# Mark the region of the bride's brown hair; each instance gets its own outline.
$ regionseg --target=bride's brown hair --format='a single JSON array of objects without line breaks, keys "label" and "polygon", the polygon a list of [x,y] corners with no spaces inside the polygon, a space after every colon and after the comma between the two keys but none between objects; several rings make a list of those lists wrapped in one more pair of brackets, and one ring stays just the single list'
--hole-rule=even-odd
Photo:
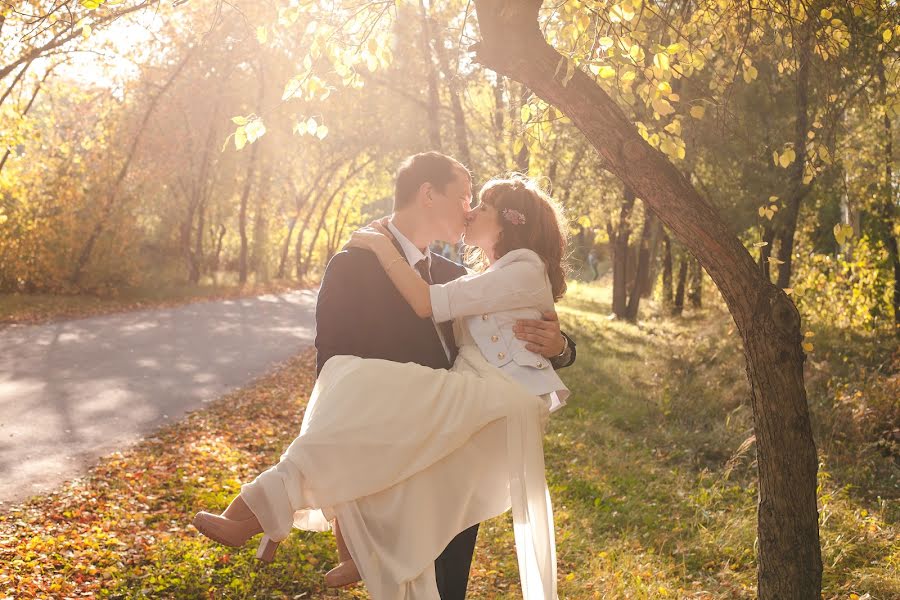
[{"label": "bride's brown hair", "polygon": [[494,247],[494,256],[498,259],[512,250],[527,248],[538,254],[546,265],[554,300],[559,300],[567,289],[566,278],[567,223],[561,206],[539,187],[535,181],[523,175],[515,173],[507,177],[490,179],[482,188],[479,195],[481,202],[497,209],[501,232],[499,238]]}]

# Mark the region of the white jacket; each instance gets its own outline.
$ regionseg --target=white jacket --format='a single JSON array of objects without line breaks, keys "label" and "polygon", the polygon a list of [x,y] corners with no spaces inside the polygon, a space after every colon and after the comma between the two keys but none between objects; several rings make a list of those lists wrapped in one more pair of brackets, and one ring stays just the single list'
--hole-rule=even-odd
[{"label": "white jacket", "polygon": [[553,310],[554,304],[552,289],[543,260],[530,249],[516,249],[504,255],[483,272],[470,274],[444,284],[430,285],[430,293],[433,317],[436,323],[459,318],[460,325],[468,330],[485,359],[508,374],[535,395],[555,394],[550,411],[560,408],[570,393],[546,358],[526,349],[526,342],[516,338],[512,328],[519,319],[540,319],[543,312]]}]

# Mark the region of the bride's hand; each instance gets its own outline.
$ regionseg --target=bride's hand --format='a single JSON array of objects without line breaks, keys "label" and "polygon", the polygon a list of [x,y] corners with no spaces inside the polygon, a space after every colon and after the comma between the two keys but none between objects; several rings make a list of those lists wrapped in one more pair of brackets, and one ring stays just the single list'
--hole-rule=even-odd
[{"label": "bride's hand", "polygon": [[392,246],[389,231],[378,222],[374,222],[372,225],[361,228],[355,231],[351,236],[350,240],[345,244],[344,248],[360,248],[369,250],[375,252],[388,246]]}]

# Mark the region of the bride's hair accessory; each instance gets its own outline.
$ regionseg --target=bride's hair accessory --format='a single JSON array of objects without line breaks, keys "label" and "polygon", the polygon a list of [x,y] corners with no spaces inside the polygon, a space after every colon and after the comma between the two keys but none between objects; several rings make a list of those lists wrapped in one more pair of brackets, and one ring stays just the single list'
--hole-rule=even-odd
[{"label": "bride's hair accessory", "polygon": [[514,209],[506,208],[501,211],[504,218],[508,221],[514,225],[522,225],[526,223],[525,215]]}]

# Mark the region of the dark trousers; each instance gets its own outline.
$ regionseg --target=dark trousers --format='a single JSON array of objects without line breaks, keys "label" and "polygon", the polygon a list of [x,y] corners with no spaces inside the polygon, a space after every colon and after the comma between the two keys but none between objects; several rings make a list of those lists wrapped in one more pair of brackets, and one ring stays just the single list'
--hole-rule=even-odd
[{"label": "dark trousers", "polygon": [[476,524],[455,537],[435,561],[435,570],[437,585],[441,600],[464,600],[465,598],[470,568],[474,552],[479,525]]}]

